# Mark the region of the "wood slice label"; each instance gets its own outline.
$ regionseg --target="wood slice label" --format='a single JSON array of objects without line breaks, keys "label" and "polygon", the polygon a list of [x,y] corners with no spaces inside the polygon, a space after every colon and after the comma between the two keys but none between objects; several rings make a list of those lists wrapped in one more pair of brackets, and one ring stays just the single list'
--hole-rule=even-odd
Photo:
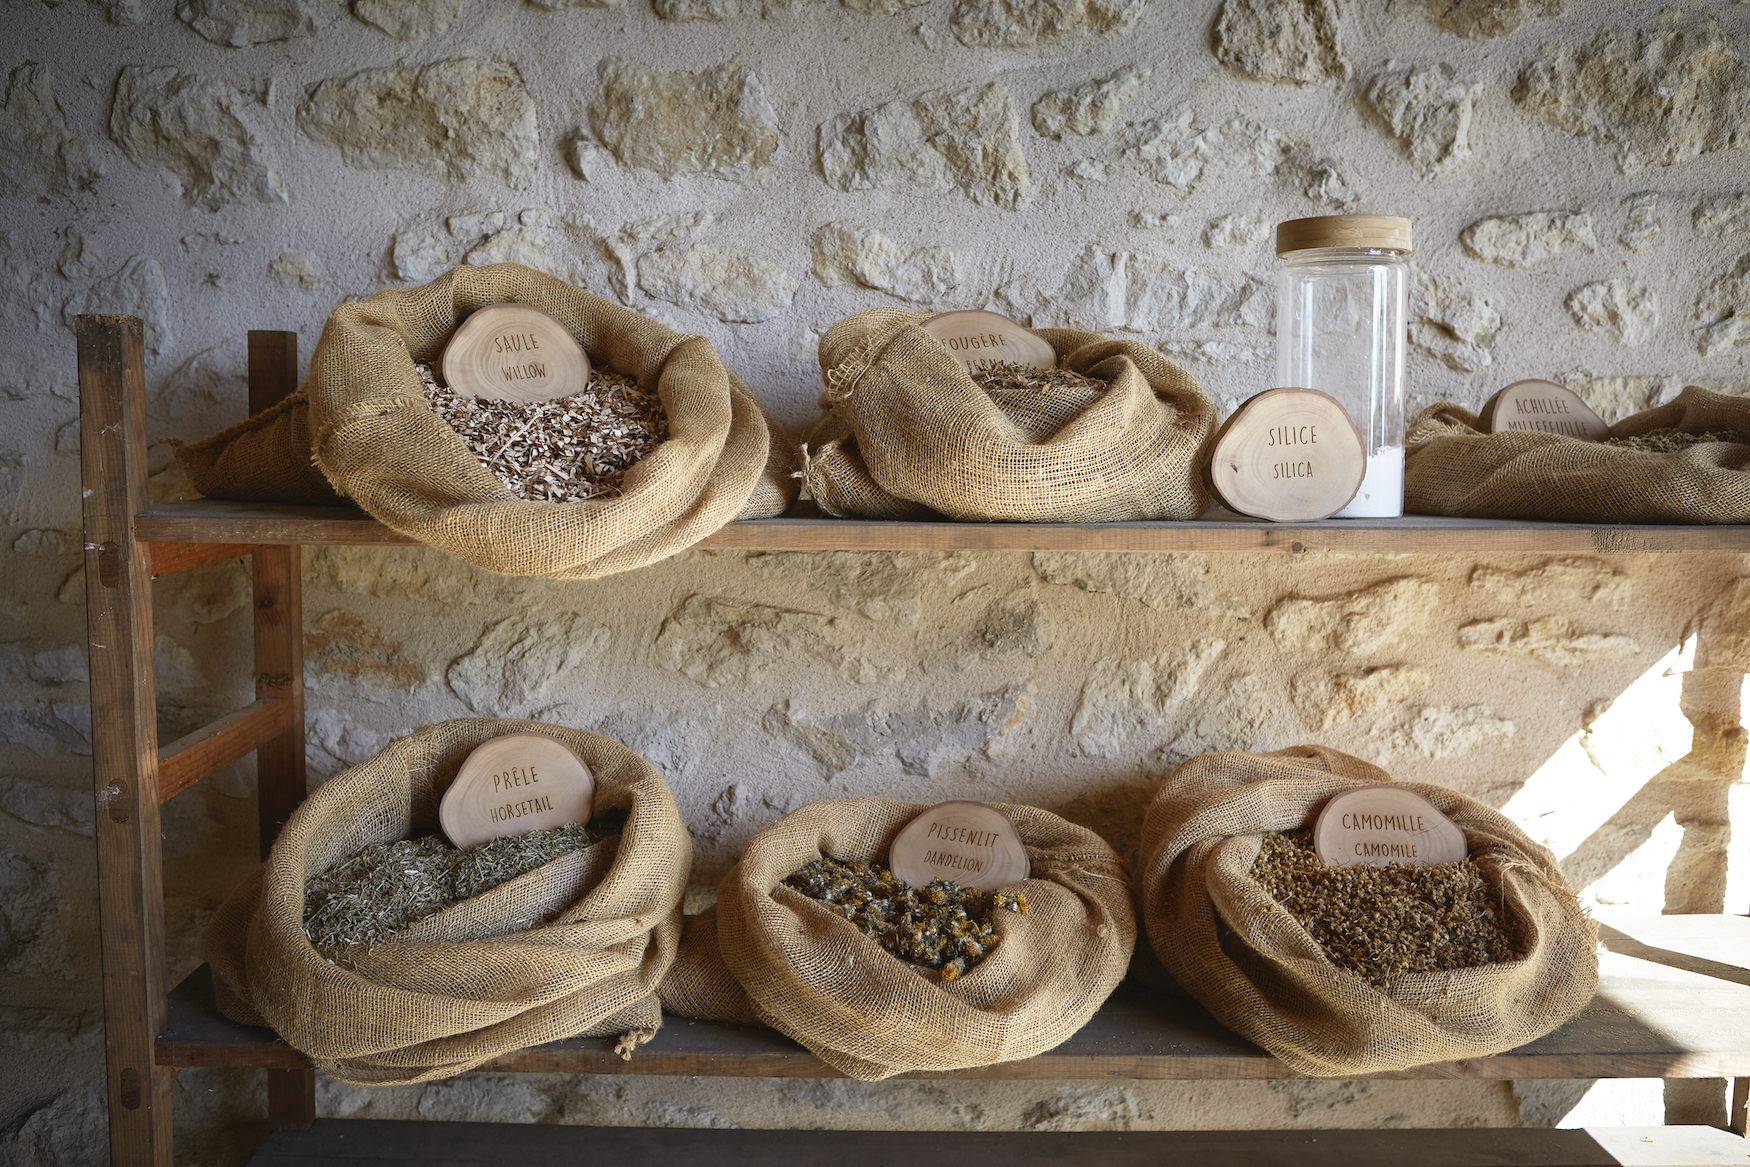
[{"label": "wood slice label", "polygon": [[1479,416],[1479,427],[1486,433],[1525,431],[1561,434],[1590,441],[1601,441],[1609,437],[1609,425],[1592,410],[1577,393],[1553,382],[1542,380],[1523,380],[1509,385],[1489,399]]},{"label": "wood slice label", "polygon": [[551,401],[581,392],[589,385],[590,363],[581,346],[559,322],[545,313],[522,304],[497,304],[478,309],[465,319],[439,357],[439,376],[460,396],[528,403]]},{"label": "wood slice label", "polygon": [[995,364],[1006,363],[1044,369],[1055,368],[1058,357],[1051,345],[1011,319],[996,313],[982,310],[967,310],[937,314],[922,323],[924,331],[943,344],[970,374]]},{"label": "wood slice label", "polygon": [[594,780],[586,764],[558,740],[539,733],[513,733],[488,740],[472,750],[440,802],[440,825],[453,846],[464,849],[498,838],[577,823],[587,823],[593,810]]},{"label": "wood slice label", "polygon": [[1324,392],[1299,388],[1279,388],[1260,393],[1246,401],[1222,426],[1215,440],[1210,474],[1212,485],[1223,504],[1238,513],[1280,522],[1307,521],[1329,517],[1344,508],[1359,492],[1368,466],[1364,441],[1340,402]]},{"label": "wood slice label", "polygon": [[1314,847],[1321,859],[1332,866],[1350,867],[1363,865],[1384,866],[1394,862],[1415,867],[1459,862],[1468,856],[1468,845],[1462,830],[1424,797],[1398,786],[1374,785],[1346,791],[1332,797],[1318,815],[1314,828]]},{"label": "wood slice label", "polygon": [[992,805],[970,801],[948,801],[925,810],[898,833],[889,851],[889,866],[894,875],[917,889],[937,880],[950,880],[962,886],[990,891],[1026,880],[1030,874],[1030,859],[1010,818]]}]

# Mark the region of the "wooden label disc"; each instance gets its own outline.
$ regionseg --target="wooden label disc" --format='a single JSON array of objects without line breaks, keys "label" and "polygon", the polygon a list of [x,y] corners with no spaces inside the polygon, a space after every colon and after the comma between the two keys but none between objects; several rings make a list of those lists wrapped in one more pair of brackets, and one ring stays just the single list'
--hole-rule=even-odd
[{"label": "wooden label disc", "polygon": [[1339,401],[1320,391],[1298,388],[1279,388],[1257,394],[1244,403],[1222,426],[1213,445],[1211,482],[1222,503],[1235,512],[1277,522],[1304,521],[1326,518],[1343,509],[1358,493],[1366,473],[1367,459],[1364,440]]},{"label": "wooden label disc", "polygon": [[531,403],[555,400],[583,391],[590,382],[590,361],[579,344],[559,322],[540,310],[520,304],[497,304],[478,309],[467,317],[451,338],[439,357],[439,375],[458,396]]},{"label": "wooden label disc", "polygon": [[925,810],[900,831],[889,850],[889,867],[895,876],[917,889],[937,880],[950,880],[960,885],[989,891],[1026,880],[1030,874],[1030,859],[1012,822],[1003,812],[987,804],[970,801],[947,801]]},{"label": "wooden label disc", "polygon": [[1479,418],[1480,428],[1487,433],[1530,431],[1561,434],[1589,441],[1601,441],[1609,437],[1609,425],[1593,411],[1577,393],[1553,382],[1533,379],[1515,382],[1491,397],[1484,406]]},{"label": "wooden label disc", "polygon": [[484,742],[470,753],[440,803],[439,817],[442,829],[454,846],[464,849],[498,838],[589,821],[593,806],[594,780],[586,764],[561,742],[542,734],[525,732],[505,735]]},{"label": "wooden label disc", "polygon": [[1382,867],[1394,862],[1411,866],[1426,866],[1459,862],[1468,856],[1468,845],[1462,830],[1425,798],[1399,786],[1375,785],[1349,790],[1332,797],[1318,815],[1313,832],[1315,850],[1326,864],[1344,867],[1367,865]]},{"label": "wooden label disc", "polygon": [[943,344],[970,374],[998,363],[1006,363],[1043,369],[1055,368],[1058,357],[1051,345],[1011,319],[996,313],[982,310],[966,310],[937,314],[922,323],[924,331]]}]

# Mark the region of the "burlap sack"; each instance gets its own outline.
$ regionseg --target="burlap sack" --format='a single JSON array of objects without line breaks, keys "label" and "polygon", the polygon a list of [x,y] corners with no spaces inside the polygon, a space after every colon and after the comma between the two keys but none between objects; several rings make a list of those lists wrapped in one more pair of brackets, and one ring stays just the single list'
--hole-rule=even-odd
[{"label": "burlap sack", "polygon": [[1671,402],[1637,413],[1610,426],[1611,437],[1634,437],[1662,427],[1693,433],[1732,432],[1740,442],[1700,444],[1683,451],[1661,454],[1599,444],[1562,435],[1528,432],[1482,434],[1476,415],[1448,402],[1429,407],[1418,416],[1407,433],[1405,505],[1408,512],[1442,515],[1608,523],[1689,524],[1750,523],[1750,398],[1726,395],[1690,385]]},{"label": "burlap sack", "polygon": [[678,955],[657,989],[664,1011],[680,1016],[745,1024],[758,1024],[760,1020],[749,997],[723,961],[718,945],[716,910],[714,905],[703,913],[685,918]]},{"label": "burlap sack", "polygon": [[936,982],[888,953],[853,925],[781,881],[823,855],[847,861],[884,859],[897,832],[926,807],[919,804],[864,798],[810,804],[758,833],[720,885],[716,913],[717,941],[723,962],[750,999],[754,1014],[850,1077],[872,1080],[913,1071],[949,1071],[1027,1058],[1060,1044],[1084,1025],[1123,977],[1136,938],[1128,875],[1114,851],[1097,835],[1036,807],[1006,805],[1032,862],[1032,878],[1018,886],[1030,903],[1029,913],[994,912],[998,944],[981,962],[953,982]]},{"label": "burlap sack", "polygon": [[1383,770],[1343,753],[1315,745],[1264,754],[1205,754],[1186,761],[1169,777],[1145,817],[1139,877],[1148,942],[1170,973],[1221,1022],[1307,1076],[1353,1076],[1503,1052],[1551,1032],[1578,1014],[1597,987],[1596,924],[1586,917],[1552,856],[1499,813],[1462,794],[1431,784],[1403,783],[1451,817],[1467,836],[1472,858],[1518,928],[1523,958],[1502,964],[1401,976],[1385,991],[1330,963],[1316,941],[1248,875],[1266,832],[1307,827],[1328,797],[1348,788],[1393,781]]},{"label": "burlap sack", "polygon": [[193,487],[206,497],[238,501],[337,506],[345,501],[311,462],[308,399],[302,386],[297,392],[247,420],[191,445],[177,447],[176,458]]},{"label": "burlap sack", "polygon": [[[223,1013],[239,1022],[270,1026],[331,1076],[360,1085],[411,1083],[459,1074],[501,1054],[569,1037],[627,1033],[644,1040],[662,1023],[655,988],[674,959],[681,930],[680,904],[690,867],[691,840],[664,781],[650,764],[615,741],[578,730],[524,720],[464,719],[424,727],[320,786],[291,816],[263,865],[226,901],[202,938]],[[627,810],[623,832],[434,914],[369,947],[350,947],[330,960],[310,944],[302,929],[305,881],[367,846],[435,832],[440,799],[471,749],[494,736],[535,731],[561,740],[588,764],[596,781],[595,814]]]},{"label": "burlap sack", "polygon": [[1071,329],[1036,329],[1057,351],[1060,365],[1108,383],[1104,390],[991,394],[978,386],[946,348],[918,327],[929,314],[884,307],[861,312],[836,323],[820,341],[819,359],[828,388],[819,400],[826,414],[809,432],[803,450],[804,482],[822,510],[838,516],[895,519],[926,517],[933,512],[966,521],[1045,521],[1084,522],[1197,518],[1211,503],[1200,477],[1200,463],[1214,428],[1215,408],[1194,376],[1144,344]]}]

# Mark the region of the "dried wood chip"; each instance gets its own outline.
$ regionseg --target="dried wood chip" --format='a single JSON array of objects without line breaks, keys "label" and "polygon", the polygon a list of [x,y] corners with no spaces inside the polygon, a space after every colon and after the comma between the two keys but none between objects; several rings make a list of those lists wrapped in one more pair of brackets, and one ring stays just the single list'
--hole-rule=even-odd
[{"label": "dried wood chip", "polygon": [[428,403],[457,433],[481,462],[521,500],[566,503],[619,495],[625,471],[668,437],[666,416],[657,395],[608,365],[594,366],[590,385],[584,391],[555,401],[530,404],[463,397],[437,382],[428,366],[416,364]]},{"label": "dried wood chip", "polygon": [[1479,869],[1469,858],[1454,864],[1419,866],[1403,865],[1340,867],[1325,864],[1312,845],[1310,830],[1266,833],[1250,875],[1311,934],[1333,964],[1356,973],[1379,988],[1404,974],[1484,965],[1518,959],[1518,946]]}]

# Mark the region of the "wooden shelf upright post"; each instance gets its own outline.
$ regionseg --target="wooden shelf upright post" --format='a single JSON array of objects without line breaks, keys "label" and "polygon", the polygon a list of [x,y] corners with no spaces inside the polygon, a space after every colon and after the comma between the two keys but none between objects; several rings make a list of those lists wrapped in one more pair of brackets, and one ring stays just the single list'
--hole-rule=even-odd
[{"label": "wooden shelf upright post", "polygon": [[147,546],[135,538],[135,521],[148,504],[142,320],[127,316],[83,315],[76,318],[80,399],[84,534],[99,908],[112,1163],[129,1167],[172,1167],[169,1087],[175,1071],[155,1065],[153,1043],[168,1022],[150,572]]}]

